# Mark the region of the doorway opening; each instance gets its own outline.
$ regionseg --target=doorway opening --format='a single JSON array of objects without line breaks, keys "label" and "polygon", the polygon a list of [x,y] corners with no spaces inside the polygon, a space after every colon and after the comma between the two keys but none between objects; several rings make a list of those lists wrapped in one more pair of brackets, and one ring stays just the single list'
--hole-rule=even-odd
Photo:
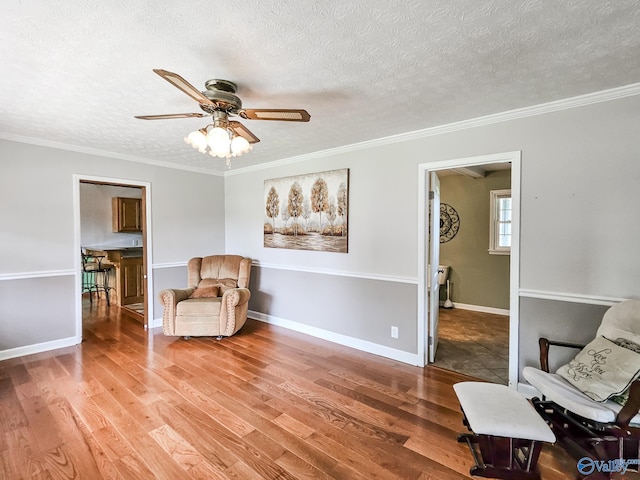
[{"label": "doorway opening", "polygon": [[[149,225],[150,211],[150,183],[129,180],[74,175],[74,242],[77,253],[76,282],[76,335],[78,344],[82,339],[84,313],[91,311],[93,318],[97,310],[108,313],[108,309],[117,309],[147,330],[153,317],[152,286],[150,271],[151,259],[151,238]],[[102,287],[99,293],[87,291],[87,280],[94,281],[93,275],[84,273],[83,262],[85,258],[99,259],[101,266],[108,272],[99,279],[103,287],[106,276],[109,302]]]},{"label": "doorway opening", "polygon": [[[481,368],[469,353],[476,348],[500,375],[485,379],[516,386],[518,369],[518,322],[520,173],[520,151],[458,159],[419,165],[419,203],[418,334],[418,354],[424,365],[431,363],[437,365],[443,354],[451,354],[451,333],[473,335],[459,340],[473,340],[476,344],[458,353],[467,357],[454,360],[446,358],[450,363],[440,361],[442,367],[460,371],[452,366],[472,366],[478,372]],[[453,211],[448,221],[459,222],[456,227],[469,233],[478,217],[463,206],[464,202],[478,203],[478,198],[456,197],[454,186],[468,189],[469,184],[455,179],[453,175],[488,179],[476,183],[474,187],[485,188],[497,179],[510,185],[512,196],[512,246],[510,255],[500,258],[488,258],[489,244],[483,245],[484,255],[479,263],[455,248],[448,250],[442,246],[448,240],[453,247],[456,233],[460,234],[456,247],[460,247],[463,235],[446,229],[452,226],[446,222],[441,223],[440,204]],[[483,337],[493,340],[502,335],[503,344],[496,352],[494,360],[490,360],[492,345],[480,346]],[[506,277],[499,288],[493,273],[487,270],[487,263],[500,264]],[[490,301],[482,300],[456,303],[456,286],[463,288],[458,298],[472,299],[477,295],[493,297]],[[502,299],[497,301],[491,283],[495,281],[495,291],[502,290]],[[456,218],[456,202],[466,216]],[[444,341],[442,353],[438,355],[439,337]],[[444,267],[448,274],[448,278],[437,277]],[[464,322],[474,322],[476,335],[470,334],[474,329]],[[448,231],[442,245],[441,228]],[[484,226],[475,228],[488,228],[488,218],[483,220]],[[498,307],[483,307],[483,305],[498,303]],[[441,309],[445,302],[453,309]],[[442,311],[443,325],[438,320]],[[483,283],[480,287],[473,282]]]}]

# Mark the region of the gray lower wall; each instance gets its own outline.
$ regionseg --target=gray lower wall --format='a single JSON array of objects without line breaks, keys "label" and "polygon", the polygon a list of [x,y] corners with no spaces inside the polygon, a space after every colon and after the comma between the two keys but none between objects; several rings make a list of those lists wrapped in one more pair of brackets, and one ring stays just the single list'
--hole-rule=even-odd
[{"label": "gray lower wall", "polygon": [[74,294],[75,278],[71,275],[39,278],[30,278],[0,281],[0,352],[6,350],[69,338],[75,336],[75,298]]},{"label": "gray lower wall", "polygon": [[[411,353],[417,353],[417,286],[413,284],[291,270],[253,266],[250,283],[251,297],[249,304],[250,310],[317,328]],[[391,338],[390,325],[397,326],[399,331],[398,339]]]},{"label": "gray lower wall", "polygon": [[[165,268],[153,268],[154,288],[155,294],[153,299],[154,305],[154,316],[156,321],[160,321],[162,317],[163,311],[158,299],[160,291],[164,289],[177,288],[187,288],[187,273],[186,262],[185,265]],[[214,254],[214,252],[204,254]]]},{"label": "gray lower wall", "polygon": [[[521,316],[527,320],[521,322],[519,336],[520,353],[519,358],[520,371],[526,366],[540,367],[538,339],[544,337],[555,340],[585,344],[594,338],[596,331],[600,324],[604,313],[609,307],[605,306],[571,302],[521,297],[520,302]],[[578,352],[574,349],[556,347],[551,349],[549,358],[551,371],[555,371],[558,367],[567,362]],[[524,381],[521,376],[520,381]]]}]

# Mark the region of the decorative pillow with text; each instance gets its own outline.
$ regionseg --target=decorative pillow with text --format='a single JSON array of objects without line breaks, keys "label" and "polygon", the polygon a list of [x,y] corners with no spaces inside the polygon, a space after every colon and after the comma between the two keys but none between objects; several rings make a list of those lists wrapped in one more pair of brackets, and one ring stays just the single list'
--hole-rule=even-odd
[{"label": "decorative pillow with text", "polygon": [[622,347],[604,337],[600,336],[595,339],[579,352],[573,360],[559,368],[556,373],[565,379],[590,398],[596,401],[603,402],[613,396],[622,394],[640,373],[640,354],[630,349]]}]

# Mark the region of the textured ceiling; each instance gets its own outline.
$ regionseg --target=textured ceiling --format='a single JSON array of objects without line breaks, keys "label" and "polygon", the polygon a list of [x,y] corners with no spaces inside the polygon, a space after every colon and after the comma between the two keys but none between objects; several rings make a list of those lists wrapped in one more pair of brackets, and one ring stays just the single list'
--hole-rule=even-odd
[{"label": "textured ceiling", "polygon": [[215,172],[226,171],[223,160],[198,153],[181,140],[189,132],[207,124],[207,119],[145,121],[133,119],[134,115],[199,112],[198,104],[152,72],[155,67],[178,73],[200,89],[210,77],[236,81],[245,108],[304,108],[312,115],[309,123],[242,121],[261,141],[252,152],[232,161],[235,169],[337,147],[640,82],[640,0],[449,0],[319,0],[233,1],[111,0],[107,1],[9,0],[0,3],[0,135],[4,138],[30,137],[41,143],[66,145]]}]

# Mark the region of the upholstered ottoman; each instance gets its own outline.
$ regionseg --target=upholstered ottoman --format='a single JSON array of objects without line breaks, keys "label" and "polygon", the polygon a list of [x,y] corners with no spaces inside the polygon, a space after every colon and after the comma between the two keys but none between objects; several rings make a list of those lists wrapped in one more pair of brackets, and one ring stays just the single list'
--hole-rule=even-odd
[{"label": "upholstered ottoman", "polygon": [[[541,479],[537,467],[537,462],[543,442],[555,443],[555,435],[529,402],[518,392],[504,385],[476,382],[464,382],[453,385],[464,415],[463,423],[472,433],[458,435],[458,442],[467,442],[475,463],[469,474],[481,477],[518,480]],[[475,448],[478,444],[480,452]]]}]

